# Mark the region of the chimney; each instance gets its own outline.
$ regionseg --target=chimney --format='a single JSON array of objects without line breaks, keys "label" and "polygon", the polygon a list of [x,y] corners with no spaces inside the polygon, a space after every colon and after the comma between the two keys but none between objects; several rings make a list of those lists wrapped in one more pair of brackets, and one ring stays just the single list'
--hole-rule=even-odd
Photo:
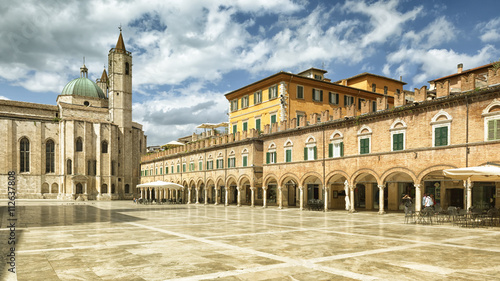
[{"label": "chimney", "polygon": [[457,73],[462,73],[463,67],[463,63],[459,63],[461,64],[458,64],[457,69]]}]

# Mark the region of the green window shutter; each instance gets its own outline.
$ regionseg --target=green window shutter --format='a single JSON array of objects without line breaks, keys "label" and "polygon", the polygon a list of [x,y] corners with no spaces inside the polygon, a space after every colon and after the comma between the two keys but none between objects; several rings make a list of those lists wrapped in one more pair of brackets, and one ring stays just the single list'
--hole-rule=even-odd
[{"label": "green window shutter", "polygon": [[256,119],[256,130],[259,131],[260,131],[261,123],[261,119]]},{"label": "green window shutter", "polygon": [[333,157],[333,144],[331,143],[329,144],[328,157],[331,158]]},{"label": "green window shutter", "polygon": [[219,169],[219,160],[217,160],[216,163],[216,168]]},{"label": "green window shutter", "polygon": [[323,90],[320,90],[320,101],[323,101]]},{"label": "green window shutter", "polygon": [[340,156],[343,157],[344,155],[344,144],[342,141],[340,144]]},{"label": "green window shutter", "polygon": [[277,152],[272,153],[274,154],[274,163],[277,163]]},{"label": "green window shutter", "polygon": [[286,150],[286,162],[291,162],[291,155],[292,157],[291,153],[292,151],[291,149],[287,149],[289,150]]},{"label": "green window shutter", "polygon": [[272,92],[271,86],[268,90],[268,99],[271,100],[271,90]]},{"label": "green window shutter", "polygon": [[365,154],[369,153],[369,139],[367,138],[363,139],[361,139],[360,142],[360,154]]},{"label": "green window shutter", "polygon": [[305,160],[309,159],[307,157],[308,151],[307,147],[304,147],[304,160]]},{"label": "green window shutter", "polygon": [[317,160],[317,146],[314,146],[314,160]]},{"label": "green window shutter", "polygon": [[314,95],[315,91],[314,87],[312,90],[312,98],[313,102],[315,99]]},{"label": "green window shutter", "polygon": [[224,162],[222,158],[221,161],[221,168],[224,168]]},{"label": "green window shutter", "polygon": [[270,154],[268,151],[266,154],[266,164],[269,164],[270,162]]},{"label": "green window shutter", "polygon": [[498,139],[496,140],[500,139],[500,119],[497,119],[495,123],[496,138],[494,139]]},{"label": "green window shutter", "polygon": [[246,167],[247,165],[247,156],[243,156],[243,167]]},{"label": "green window shutter", "polygon": [[435,129],[435,146],[443,146],[448,145],[448,127],[441,127]]},{"label": "green window shutter", "polygon": [[276,122],[276,115],[272,115],[271,118],[271,124],[277,123]]},{"label": "green window shutter", "polygon": [[496,122],[494,122],[498,120],[489,120],[488,123],[488,140],[494,140],[495,138],[495,128]]},{"label": "green window shutter", "polygon": [[233,134],[236,134],[237,130],[237,125],[235,125],[237,124],[233,125]]},{"label": "green window shutter", "polygon": [[398,133],[400,134],[394,134],[393,137],[393,151],[403,150],[403,144],[404,134],[402,133]]},{"label": "green window shutter", "polygon": [[243,122],[243,131],[247,131],[248,125],[249,124],[245,122],[244,124]]},{"label": "green window shutter", "polygon": [[254,93],[254,104],[257,104],[257,93]]}]

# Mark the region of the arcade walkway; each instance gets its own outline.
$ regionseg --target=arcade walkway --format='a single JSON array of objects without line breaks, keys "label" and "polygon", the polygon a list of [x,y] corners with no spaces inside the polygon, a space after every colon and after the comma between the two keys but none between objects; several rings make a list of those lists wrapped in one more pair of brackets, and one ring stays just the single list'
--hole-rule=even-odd
[{"label": "arcade walkway", "polygon": [[[373,212],[361,212],[350,214],[345,211],[320,212],[273,208],[202,205],[136,205],[131,202],[91,202],[29,201],[17,200],[16,210],[19,216],[16,232],[17,280],[316,280],[495,280],[500,269],[500,228],[465,229],[450,225],[405,225],[402,213],[379,215]],[[7,201],[0,201],[0,240],[2,253],[6,251],[8,233],[6,211]],[[0,277],[15,280],[8,271],[1,255]]]}]

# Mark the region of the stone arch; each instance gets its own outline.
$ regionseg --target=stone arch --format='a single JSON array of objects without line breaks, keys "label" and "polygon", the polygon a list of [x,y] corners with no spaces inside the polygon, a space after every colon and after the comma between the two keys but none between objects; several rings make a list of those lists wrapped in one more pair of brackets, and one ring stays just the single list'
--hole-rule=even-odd
[{"label": "stone arch", "polygon": [[[496,115],[496,113],[500,113],[498,110],[497,112],[497,106],[499,111],[500,109],[500,100],[495,98],[482,112],[483,117],[484,116],[490,114],[494,112]],[[494,109],[495,109],[495,111],[491,111]]]},{"label": "stone arch", "polygon": [[364,123],[358,131],[357,130],[357,135],[371,134],[372,133],[372,129],[368,126],[365,124]]},{"label": "stone arch", "polygon": [[276,144],[273,142],[271,142],[268,147],[268,149],[276,149]]},{"label": "stone arch", "polygon": [[337,129],[330,135],[330,140],[336,139],[343,138],[343,133],[341,132]]},{"label": "stone arch", "polygon": [[241,175],[238,179],[237,181],[238,185],[239,186],[243,186],[248,180],[248,182],[251,186],[253,183],[251,179],[248,175]]},{"label": "stone arch", "polygon": [[306,144],[311,143],[316,143],[316,140],[314,136],[310,135],[306,138],[305,144],[306,142]]},{"label": "stone arch", "polygon": [[266,186],[271,179],[273,179],[277,181],[278,177],[273,173],[270,173],[266,175],[262,182],[264,187],[265,186]]},{"label": "stone arch", "polygon": [[417,178],[415,174],[412,170],[402,167],[393,167],[386,171],[380,176],[381,180],[381,183],[385,183],[386,182],[388,177],[395,173],[402,173],[406,174],[410,176],[414,183],[417,183]]},{"label": "stone arch", "polygon": [[293,180],[298,185],[300,182],[299,178],[294,174],[292,173],[286,173],[280,177],[278,182],[280,186],[282,186],[288,182],[288,181]]},{"label": "stone arch", "polygon": [[228,186],[232,183],[234,182],[237,185],[238,182],[235,176],[231,175],[227,177],[226,181],[226,185]]},{"label": "stone arch", "polygon": [[303,175],[300,179],[299,184],[302,186],[304,186],[306,180],[310,177],[314,177],[318,178],[321,184],[323,185],[324,183],[322,181],[322,175],[316,172],[307,172],[307,173]]},{"label": "stone arch", "polygon": [[347,172],[346,172],[342,170],[335,170],[330,172],[325,176],[326,183],[328,183],[333,180],[337,180],[335,178],[340,175],[341,176],[345,178],[349,183],[350,177]]},{"label": "stone arch", "polygon": [[58,185],[57,183],[53,183],[51,187],[51,193],[56,193],[60,192],[58,190]]},{"label": "stone arch", "polygon": [[[407,128],[407,125],[405,121],[399,117],[398,118],[397,117],[391,125],[390,128],[392,130],[399,129],[403,129]],[[401,126],[399,127],[396,126],[399,124],[401,124]]]},{"label": "stone arch", "polygon": [[289,147],[293,146],[293,142],[292,140],[288,138],[285,142],[284,145],[285,147]]},{"label": "stone arch", "polygon": [[361,168],[363,169],[360,169],[354,173],[353,174],[349,180],[352,184],[354,184],[357,177],[362,174],[368,174],[373,176],[376,180],[378,185],[382,184],[380,177],[374,170],[366,168]]},{"label": "stone arch", "polygon": [[428,167],[420,172],[417,176],[417,182],[415,183],[421,183],[424,177],[429,174],[433,172],[440,171],[440,170],[457,168],[459,167],[452,165],[442,164],[440,165],[435,165]]},{"label": "stone arch", "polygon": [[247,148],[244,148],[241,153],[244,154],[248,154],[249,153]]},{"label": "stone arch", "polygon": [[[453,119],[451,115],[447,112],[442,109],[440,109],[438,113],[437,112],[431,120],[431,123],[435,123],[439,121],[451,121]],[[446,120],[442,120],[441,116],[442,117],[445,117]]]},{"label": "stone arch", "polygon": [[49,186],[49,184],[45,182],[45,183],[42,184],[41,188],[41,192],[42,194],[49,193],[50,193]]},{"label": "stone arch", "polygon": [[204,183],[203,179],[202,178],[198,178],[200,179],[197,179],[196,188],[200,188]]}]

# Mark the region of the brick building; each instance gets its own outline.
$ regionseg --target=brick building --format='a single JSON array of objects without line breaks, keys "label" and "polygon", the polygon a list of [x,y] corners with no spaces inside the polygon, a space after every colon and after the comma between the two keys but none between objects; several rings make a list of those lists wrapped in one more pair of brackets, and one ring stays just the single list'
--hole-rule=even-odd
[{"label": "brick building", "polygon": [[170,191],[142,189],[141,194],[144,198],[179,199],[186,203],[210,203],[239,204],[303,208],[319,199],[324,205],[324,209],[344,209],[346,197],[350,203],[350,211],[361,209],[383,212],[402,209],[401,195],[408,194],[415,199],[418,211],[423,193],[434,195],[437,204],[444,208],[455,206],[463,208],[473,205],[482,208],[500,205],[496,198],[500,188],[500,182],[476,182],[471,186],[464,186],[464,182],[446,177],[441,172],[445,169],[481,165],[489,162],[500,164],[500,87],[497,82],[500,72],[489,69],[491,73],[486,86],[480,89],[462,86],[461,92],[431,95],[425,86],[415,90],[414,102],[407,105],[404,91],[394,93],[394,108],[370,112],[355,111],[348,115],[332,115],[326,110],[314,114],[321,122],[299,123],[285,121],[264,125],[261,134],[254,129],[227,135],[212,136],[189,143],[185,146],[142,157],[142,183],[160,180],[171,181],[183,185],[184,189],[174,194]]}]

